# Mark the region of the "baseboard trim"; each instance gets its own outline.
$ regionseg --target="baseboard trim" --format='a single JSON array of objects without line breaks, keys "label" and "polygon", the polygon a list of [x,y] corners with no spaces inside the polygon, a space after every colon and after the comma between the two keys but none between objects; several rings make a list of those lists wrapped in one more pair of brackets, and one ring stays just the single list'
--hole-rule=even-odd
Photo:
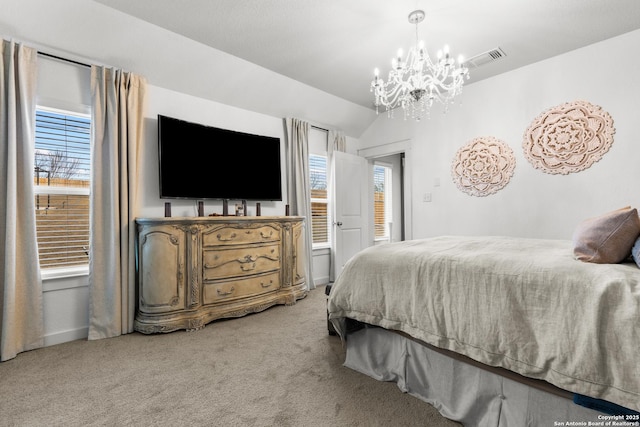
[{"label": "baseboard trim", "polygon": [[324,276],[320,277],[314,277],[313,283],[314,281],[314,286],[319,286],[328,284],[330,281],[330,280],[329,276]]},{"label": "baseboard trim", "polygon": [[88,327],[84,327],[82,328],[74,329],[45,335],[44,340],[44,347],[50,346],[81,339],[88,339]]}]

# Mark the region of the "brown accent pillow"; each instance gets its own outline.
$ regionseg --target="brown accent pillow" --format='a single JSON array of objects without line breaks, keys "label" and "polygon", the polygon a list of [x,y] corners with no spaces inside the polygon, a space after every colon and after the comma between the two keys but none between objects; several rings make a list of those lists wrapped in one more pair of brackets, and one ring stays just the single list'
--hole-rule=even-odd
[{"label": "brown accent pillow", "polygon": [[594,218],[590,218],[580,223],[573,234],[574,256],[580,261],[595,263],[619,263],[628,258],[631,253],[631,249],[640,234],[640,219],[636,208],[625,207]]}]

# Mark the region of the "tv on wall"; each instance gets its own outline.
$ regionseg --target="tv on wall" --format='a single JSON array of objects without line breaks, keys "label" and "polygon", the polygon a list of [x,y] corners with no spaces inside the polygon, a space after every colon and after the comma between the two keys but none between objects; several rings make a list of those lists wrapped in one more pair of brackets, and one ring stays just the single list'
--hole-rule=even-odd
[{"label": "tv on wall", "polygon": [[282,196],[280,142],[279,138],[239,132],[190,122],[158,114],[159,172],[161,198],[247,200],[266,201],[282,201]]}]

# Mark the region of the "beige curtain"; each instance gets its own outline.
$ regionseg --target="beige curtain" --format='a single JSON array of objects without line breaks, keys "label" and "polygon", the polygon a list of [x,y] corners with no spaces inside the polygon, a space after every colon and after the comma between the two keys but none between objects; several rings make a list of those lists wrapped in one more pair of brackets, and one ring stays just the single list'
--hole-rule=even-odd
[{"label": "beige curtain", "polygon": [[346,142],[346,138],[343,132],[338,130],[330,130],[328,137],[328,155],[331,159],[334,151],[346,152],[347,147]]},{"label": "beige curtain", "polygon": [[285,118],[286,134],[285,149],[287,172],[287,197],[292,215],[302,216],[306,218],[305,237],[305,245],[304,252],[306,256],[306,266],[307,288],[311,289],[315,288],[313,277],[312,258],[312,240],[311,217],[310,185],[309,168],[309,123],[293,118]]},{"label": "beige curtain", "polygon": [[143,129],[146,82],[144,78],[119,70],[96,66],[92,66],[91,76],[92,104],[92,162],[89,297],[89,340],[111,337],[132,332],[135,312],[135,219],[138,209],[135,189],[138,178],[138,155],[143,133]]},{"label": "beige curtain", "polygon": [[[332,205],[334,210],[331,215],[332,219],[336,217],[335,206],[335,159],[334,152],[338,151],[342,152],[346,152],[346,138],[343,132],[338,130],[330,130],[328,137],[328,149],[329,187],[329,200],[333,201]],[[329,276],[330,282],[335,281],[335,249],[336,243],[335,232],[331,232],[331,242],[330,263]]]},{"label": "beige curtain", "polygon": [[44,323],[43,318],[42,287],[37,246],[33,181],[37,51],[13,42],[3,40],[0,73],[0,307],[0,361],[4,361],[15,357],[20,352],[43,346]]}]

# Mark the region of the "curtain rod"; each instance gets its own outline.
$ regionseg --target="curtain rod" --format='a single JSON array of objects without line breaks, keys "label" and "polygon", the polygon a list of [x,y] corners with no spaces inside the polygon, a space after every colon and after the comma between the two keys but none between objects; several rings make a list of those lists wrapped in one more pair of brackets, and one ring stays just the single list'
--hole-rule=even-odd
[{"label": "curtain rod", "polygon": [[85,67],[90,68],[91,68],[91,65],[77,61],[70,59],[51,54],[45,52],[39,51],[37,53],[40,55],[51,58],[71,63]]},{"label": "curtain rod", "polygon": [[311,125],[312,128],[316,128],[315,129],[324,131],[329,132],[329,130],[324,128],[313,125]]}]

